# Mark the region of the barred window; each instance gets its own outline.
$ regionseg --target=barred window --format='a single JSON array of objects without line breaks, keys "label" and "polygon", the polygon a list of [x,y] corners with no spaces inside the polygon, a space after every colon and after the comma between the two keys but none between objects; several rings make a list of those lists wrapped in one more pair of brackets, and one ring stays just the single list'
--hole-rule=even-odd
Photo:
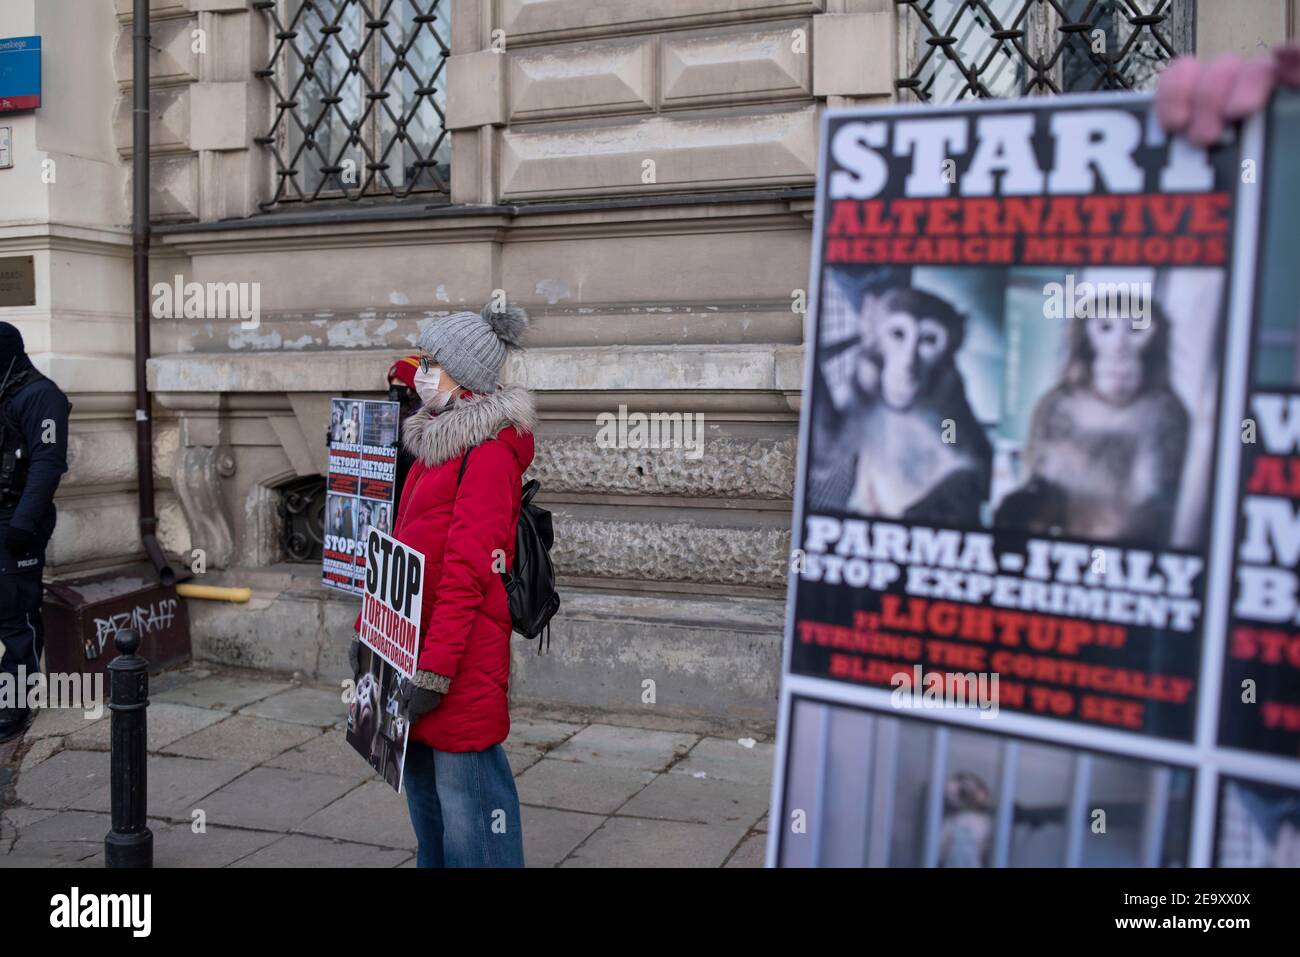
[{"label": "barred window", "polygon": [[445,126],[445,78],[449,33],[450,0],[263,0],[253,5],[270,21],[273,42],[270,63],[257,73],[272,90],[273,121],[270,130],[256,141],[271,153],[276,179],[273,196],[262,208],[285,202],[386,197],[401,199],[416,191],[448,192],[450,143]]},{"label": "barred window", "polygon": [[895,0],[898,9],[901,76],[895,83],[903,100],[944,103],[968,99],[1107,90],[1150,90],[1160,69],[1178,55],[1194,52],[1195,0]]}]

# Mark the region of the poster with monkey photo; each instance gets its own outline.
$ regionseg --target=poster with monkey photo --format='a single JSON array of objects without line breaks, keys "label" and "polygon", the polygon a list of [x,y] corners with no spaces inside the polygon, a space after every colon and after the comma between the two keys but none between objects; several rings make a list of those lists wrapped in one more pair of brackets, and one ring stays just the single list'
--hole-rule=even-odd
[{"label": "poster with monkey photo", "polygon": [[[1295,265],[1295,252],[1300,242],[1300,184],[1293,175],[1274,176],[1268,181],[1259,248],[1260,266],[1241,429],[1242,451],[1233,548],[1232,605],[1225,646],[1218,740],[1221,746],[1292,759],[1300,758],[1300,272]],[[1274,104],[1269,149],[1276,163],[1291,163],[1300,148],[1300,94],[1279,95]],[[1291,799],[1293,825],[1300,784],[1298,780]]]},{"label": "poster with monkey photo", "polygon": [[424,556],[372,526],[367,530],[364,545],[366,561],[358,636],[360,644],[360,672],[348,703],[345,739],[393,789],[400,792],[410,723],[402,705],[404,683],[416,672],[421,631]]},{"label": "poster with monkey photo", "polygon": [[357,595],[362,594],[365,571],[364,539],[371,526],[385,532],[392,530],[397,505],[395,496],[400,410],[395,402],[334,398],[330,404],[330,423],[327,431],[328,453],[327,495],[323,518],[322,585]]},{"label": "poster with monkey photo", "polygon": [[1198,152],[1170,146],[1139,100],[1123,98],[1103,110],[1084,102],[830,118],[811,376],[790,671],[856,685],[896,689],[898,674],[998,673],[1001,710],[1189,742],[1194,734],[1203,632],[1233,217],[1239,156],[1231,149]]},{"label": "poster with monkey photo", "polygon": [[[772,820],[805,814],[817,827],[771,829],[768,864],[801,866],[834,859],[941,864],[954,856],[950,833],[960,820],[966,866],[1110,863],[1125,866],[1271,866],[1295,860],[1300,744],[1300,428],[1300,187],[1289,170],[1300,144],[1300,93],[1278,93],[1270,110],[1205,149],[1165,137],[1145,96],[1112,94],[827,113],[823,120],[804,387]],[[1126,806],[1135,813],[1128,824],[1098,839],[1078,809]]]}]

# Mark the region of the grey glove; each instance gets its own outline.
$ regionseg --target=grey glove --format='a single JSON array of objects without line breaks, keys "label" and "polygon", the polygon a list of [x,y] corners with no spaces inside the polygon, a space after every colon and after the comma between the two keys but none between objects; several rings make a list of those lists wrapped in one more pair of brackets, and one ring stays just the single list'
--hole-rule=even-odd
[{"label": "grey glove", "polygon": [[408,721],[413,723],[424,715],[433,711],[438,707],[443,697],[441,693],[418,687],[408,680],[404,685],[399,699]]},{"label": "grey glove", "polygon": [[403,683],[399,696],[400,703],[410,723],[438,708],[444,694],[450,690],[450,678],[428,671],[417,671],[412,678]]}]

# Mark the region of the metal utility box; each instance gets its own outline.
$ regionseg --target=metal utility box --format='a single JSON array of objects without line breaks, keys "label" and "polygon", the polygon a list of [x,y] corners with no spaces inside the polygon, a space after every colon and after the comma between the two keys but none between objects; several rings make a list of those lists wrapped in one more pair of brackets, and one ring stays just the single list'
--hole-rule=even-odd
[{"label": "metal utility box", "polygon": [[112,642],[118,630],[132,626],[143,638],[137,653],[147,659],[152,672],[189,660],[192,651],[187,603],[176,594],[175,586],[160,586],[151,566],[144,563],[84,577],[46,582],[43,609],[45,628],[45,659],[47,672],[103,672],[117,653]]}]

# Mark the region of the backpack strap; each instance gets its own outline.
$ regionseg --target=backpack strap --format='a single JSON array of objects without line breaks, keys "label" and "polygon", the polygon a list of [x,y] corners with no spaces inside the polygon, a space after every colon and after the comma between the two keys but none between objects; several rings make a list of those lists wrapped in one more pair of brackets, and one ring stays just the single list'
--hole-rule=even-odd
[{"label": "backpack strap", "polygon": [[39,371],[33,368],[26,368],[13,375],[6,375],[0,383],[0,408],[6,406],[19,390],[31,382],[46,378]]}]

